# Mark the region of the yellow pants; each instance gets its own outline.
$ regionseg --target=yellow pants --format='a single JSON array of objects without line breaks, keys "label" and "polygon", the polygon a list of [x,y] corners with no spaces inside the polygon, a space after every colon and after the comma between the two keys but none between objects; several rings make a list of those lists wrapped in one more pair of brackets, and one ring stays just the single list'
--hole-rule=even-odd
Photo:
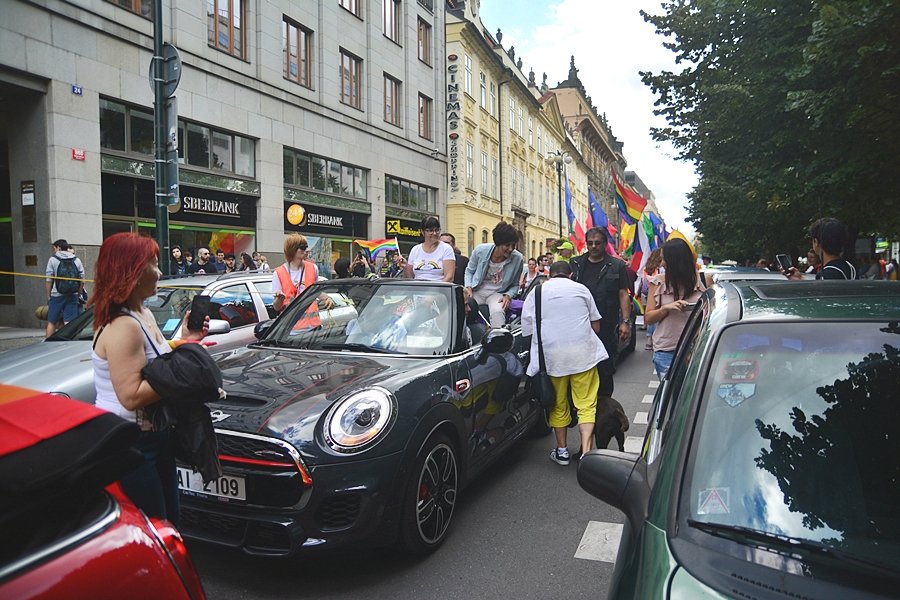
[{"label": "yellow pants", "polygon": [[556,428],[567,427],[571,420],[571,414],[567,397],[570,386],[573,402],[577,410],[579,423],[594,423],[596,418],[597,399],[600,383],[599,375],[595,366],[581,373],[558,377],[551,376],[550,379],[556,393],[556,403],[550,412],[548,421],[550,426]]}]

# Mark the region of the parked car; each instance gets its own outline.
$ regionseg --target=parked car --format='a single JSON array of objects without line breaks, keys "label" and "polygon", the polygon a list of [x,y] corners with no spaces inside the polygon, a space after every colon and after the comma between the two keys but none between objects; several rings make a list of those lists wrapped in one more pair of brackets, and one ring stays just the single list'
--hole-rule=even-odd
[{"label": "parked car", "polygon": [[602,450],[587,454],[578,469],[581,487],[627,516],[608,597],[612,598],[896,598],[900,577],[900,484],[900,413],[897,409],[897,383],[900,379],[900,282],[805,281],[722,283],[707,291],[689,318],[672,365],[655,396],[643,448],[639,455]]},{"label": "parked car", "polygon": [[130,447],[138,434],[138,426],[81,402],[0,384],[0,509],[0,597],[19,600],[36,599],[49,600],[74,598],[155,600],[159,598],[197,600],[205,598],[203,588],[178,531],[166,520],[146,517],[123,493],[115,481],[141,461],[138,451]]},{"label": "parked car", "polygon": [[224,476],[214,484],[205,486],[186,470],[181,472],[183,534],[260,555],[288,555],[301,551],[396,542],[413,554],[432,552],[445,540],[463,488],[494,459],[512,448],[517,439],[542,423],[543,415],[526,387],[524,372],[529,353],[512,351],[521,329],[491,329],[477,345],[468,343],[462,288],[449,283],[388,279],[343,279],[311,285],[275,322],[259,324],[260,341],[243,351],[218,360],[228,398],[211,404]]},{"label": "parked car", "polygon": [[[195,294],[210,295],[210,324],[208,341],[216,343],[209,348],[213,354],[225,352],[246,345],[255,340],[253,331],[256,324],[275,316],[271,284],[271,273],[240,272],[224,275],[201,275],[166,279],[160,282],[157,295],[148,299],[145,303],[154,315],[161,331],[169,339],[180,338],[181,322]],[[0,355],[0,382],[66,396],[92,403],[96,396],[94,387],[91,357],[93,311],[88,309],[45,341],[5,352]]]},{"label": "parked car", "polygon": [[[771,281],[783,282],[790,281],[781,272],[755,267],[729,267],[717,266],[712,268],[707,268],[701,269],[700,273],[708,287],[718,283],[741,281]],[[801,277],[805,280],[815,280],[815,275],[803,273]]]}]

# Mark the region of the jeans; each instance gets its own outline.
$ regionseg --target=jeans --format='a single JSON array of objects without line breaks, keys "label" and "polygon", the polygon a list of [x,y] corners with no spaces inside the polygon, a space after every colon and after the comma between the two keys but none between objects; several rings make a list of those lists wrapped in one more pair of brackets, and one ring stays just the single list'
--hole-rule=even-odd
[{"label": "jeans", "polygon": [[136,506],[149,516],[166,518],[177,526],[179,514],[179,506],[176,468],[173,442],[169,429],[164,431],[142,432],[133,446],[143,454],[144,461],[134,470],[121,479],[122,488]]},{"label": "jeans", "polygon": [[660,382],[664,378],[672,363],[674,355],[674,351],[654,351],[653,354],[652,361],[655,367]]}]

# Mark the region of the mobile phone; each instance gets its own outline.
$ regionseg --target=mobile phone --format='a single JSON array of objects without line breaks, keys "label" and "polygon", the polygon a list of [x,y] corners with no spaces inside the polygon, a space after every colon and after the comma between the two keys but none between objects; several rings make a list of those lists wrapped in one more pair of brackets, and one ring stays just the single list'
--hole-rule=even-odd
[{"label": "mobile phone", "polygon": [[786,273],[789,272],[792,267],[792,262],[790,257],[786,254],[776,254],[776,259],[782,271]]},{"label": "mobile phone", "polygon": [[694,308],[697,304],[697,302],[692,302],[694,303],[687,303],[683,306],[685,306],[685,309],[690,310]]},{"label": "mobile phone", "polygon": [[189,317],[187,325],[189,330],[194,331],[202,330],[205,319],[209,313],[209,304],[210,300],[209,296],[195,295],[191,304]]}]

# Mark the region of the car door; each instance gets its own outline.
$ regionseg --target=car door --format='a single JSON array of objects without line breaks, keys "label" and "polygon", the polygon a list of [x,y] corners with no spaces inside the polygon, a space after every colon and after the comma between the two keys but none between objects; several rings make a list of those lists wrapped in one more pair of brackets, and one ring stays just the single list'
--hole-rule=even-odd
[{"label": "car door", "polygon": [[259,320],[256,304],[247,283],[233,283],[211,290],[210,295],[209,315],[211,319],[220,319],[229,323],[231,330],[227,333],[210,336],[208,341],[215,341],[216,345],[210,350],[216,353],[244,346],[254,341],[254,327]]}]

